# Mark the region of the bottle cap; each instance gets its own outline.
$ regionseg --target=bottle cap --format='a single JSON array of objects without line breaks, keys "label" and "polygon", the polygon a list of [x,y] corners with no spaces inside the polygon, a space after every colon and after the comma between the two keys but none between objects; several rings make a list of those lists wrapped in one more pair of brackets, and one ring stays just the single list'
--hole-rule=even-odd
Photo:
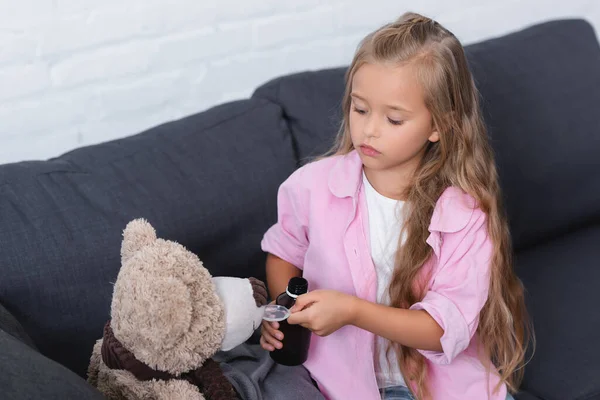
[{"label": "bottle cap", "polygon": [[308,289],[308,284],[307,280],[301,277],[294,277],[290,279],[288,283],[287,292],[292,295],[298,296],[307,293]]},{"label": "bottle cap", "polygon": [[278,322],[286,319],[290,316],[290,311],[286,307],[279,305],[273,304],[265,306],[264,310],[263,319],[264,320],[273,322],[274,321]]}]

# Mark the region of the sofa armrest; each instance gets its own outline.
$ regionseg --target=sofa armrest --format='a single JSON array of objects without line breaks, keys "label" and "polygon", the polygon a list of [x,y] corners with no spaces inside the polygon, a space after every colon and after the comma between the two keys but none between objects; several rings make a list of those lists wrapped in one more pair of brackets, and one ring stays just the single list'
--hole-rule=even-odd
[{"label": "sofa armrest", "polygon": [[0,303],[0,330],[1,330],[19,340],[32,348],[37,350],[36,346],[25,330],[16,318]]},{"label": "sofa armrest", "polygon": [[102,395],[82,378],[61,365],[49,359],[4,330],[0,330],[0,391],[3,399],[39,399],[43,398],[70,399],[102,399]]}]

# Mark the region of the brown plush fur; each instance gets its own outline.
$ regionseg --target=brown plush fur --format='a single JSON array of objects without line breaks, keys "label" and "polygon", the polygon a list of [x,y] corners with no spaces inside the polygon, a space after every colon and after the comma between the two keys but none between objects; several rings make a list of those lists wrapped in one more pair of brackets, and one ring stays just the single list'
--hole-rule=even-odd
[{"label": "brown plush fur", "polygon": [[195,368],[214,355],[225,335],[224,309],[207,269],[204,268],[198,257],[177,243],[156,238],[153,228],[146,221],[134,220],[125,228],[122,249],[122,266],[115,285],[111,310],[113,330],[116,338],[141,361],[153,368],[177,375]]},{"label": "brown plush fur", "polygon": [[[154,228],[145,220],[139,219],[129,223],[125,229],[121,251],[122,265],[115,284],[111,309],[111,325],[116,339],[139,360],[153,369],[177,375],[199,368],[219,350],[225,334],[225,322],[224,307],[209,273],[196,256],[177,243],[157,238]],[[108,399],[156,400],[171,399],[204,400],[198,387],[182,379],[140,381],[126,370],[108,368],[104,363],[101,356],[102,338],[94,346],[88,371],[88,381],[102,392]]]}]

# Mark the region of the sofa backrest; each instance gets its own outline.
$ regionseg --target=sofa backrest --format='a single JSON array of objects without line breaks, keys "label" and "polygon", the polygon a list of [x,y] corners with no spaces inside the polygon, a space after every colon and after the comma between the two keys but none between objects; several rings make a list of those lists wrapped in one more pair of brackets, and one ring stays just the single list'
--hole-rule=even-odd
[{"label": "sofa backrest", "polygon": [[109,316],[112,287],[120,267],[120,248],[123,230],[129,220],[144,217],[156,228],[159,237],[179,242],[198,255],[213,275],[254,276],[264,280],[264,255],[259,247],[262,235],[276,219],[276,195],[279,184],[292,172],[296,164],[292,150],[290,134],[278,106],[261,99],[252,99],[223,105],[202,113],[162,125],[132,137],[76,150],[52,160],[0,165],[0,302],[20,321],[42,352],[81,374],[85,373],[94,341],[101,337],[103,326]]}]

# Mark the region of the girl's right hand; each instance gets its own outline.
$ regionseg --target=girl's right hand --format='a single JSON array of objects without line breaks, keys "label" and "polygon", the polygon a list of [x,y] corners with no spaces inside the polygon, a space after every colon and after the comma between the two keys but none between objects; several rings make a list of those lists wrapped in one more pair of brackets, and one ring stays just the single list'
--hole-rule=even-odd
[{"label": "girl's right hand", "polygon": [[274,321],[272,322],[263,320],[262,323],[260,343],[262,348],[268,351],[273,351],[276,349],[281,349],[282,345],[283,333],[277,329],[279,329],[279,323]]}]

